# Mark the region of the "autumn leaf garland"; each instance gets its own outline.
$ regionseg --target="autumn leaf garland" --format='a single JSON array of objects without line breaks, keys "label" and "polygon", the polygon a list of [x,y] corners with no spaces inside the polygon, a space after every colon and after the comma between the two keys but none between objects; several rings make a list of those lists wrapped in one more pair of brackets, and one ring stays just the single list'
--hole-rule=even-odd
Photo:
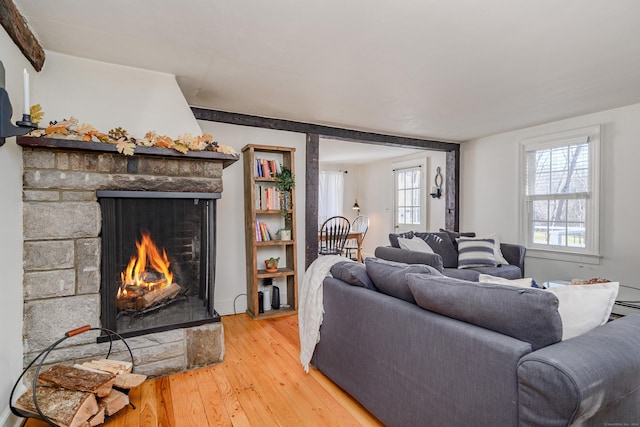
[{"label": "autumn leaf garland", "polygon": [[[132,136],[121,127],[114,128],[106,134],[100,132],[91,125],[85,123],[79,124],[75,117],[68,118],[59,122],[53,121],[45,128],[39,128],[29,132],[28,136],[78,140],[90,142],[98,142],[115,144],[118,152],[131,157],[134,153],[136,146],[167,148],[173,149],[184,154],[190,151],[210,151],[228,154],[236,154],[235,150],[228,146],[220,144],[214,140],[213,136],[206,133],[200,136],[196,136],[186,133],[181,135],[175,140],[165,135],[160,135],[153,131],[147,132],[143,138],[139,139]],[[43,114],[37,105],[32,107],[37,114]]]}]

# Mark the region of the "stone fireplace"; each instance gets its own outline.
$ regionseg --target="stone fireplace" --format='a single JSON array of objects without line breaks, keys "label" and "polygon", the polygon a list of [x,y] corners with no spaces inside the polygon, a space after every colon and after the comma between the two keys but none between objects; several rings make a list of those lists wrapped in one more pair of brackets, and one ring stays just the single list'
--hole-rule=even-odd
[{"label": "stone fireplace", "polygon": [[[237,160],[236,156],[212,152],[193,152],[183,155],[168,149],[144,147],[133,156],[122,156],[109,144],[27,137],[19,137],[17,143],[23,147],[24,320],[23,328],[25,363],[29,362],[45,348],[68,331],[84,325],[118,328],[116,318],[120,312],[105,313],[106,298],[116,298],[111,289],[104,293],[121,271],[124,257],[129,258],[135,249],[140,229],[155,227],[159,247],[174,251],[166,256],[176,269],[192,271],[181,275],[181,299],[153,307],[143,314],[135,313],[121,322],[119,333],[123,333],[134,354],[137,372],[153,376],[163,375],[220,362],[225,354],[222,326],[213,307],[213,288],[215,281],[215,201],[222,193],[222,168]],[[109,348],[97,334],[85,333],[67,341],[48,356],[47,363],[80,361],[105,356]],[[111,248],[113,227],[114,212],[122,212],[127,216],[118,219],[125,236],[118,249]],[[188,307],[190,313],[175,320],[151,321],[165,309],[166,318],[173,319],[177,311]],[[125,356],[122,343],[114,343],[115,357]],[[104,264],[105,253],[115,253],[116,259]],[[134,205],[151,219],[144,220],[142,214],[131,214]],[[177,234],[160,231],[172,228],[188,229]],[[166,223],[166,217],[179,218],[177,222]],[[197,276],[199,281],[193,286],[190,278]],[[182,245],[191,249],[175,252]],[[165,219],[155,224],[155,217]]]}]

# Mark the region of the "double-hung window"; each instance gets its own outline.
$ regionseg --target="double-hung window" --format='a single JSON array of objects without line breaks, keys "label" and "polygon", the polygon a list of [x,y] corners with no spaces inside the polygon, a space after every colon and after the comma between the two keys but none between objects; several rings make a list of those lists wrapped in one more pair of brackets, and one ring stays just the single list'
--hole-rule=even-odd
[{"label": "double-hung window", "polygon": [[595,126],[546,136],[526,139],[522,143],[523,198],[522,221],[522,232],[528,249],[599,256],[599,240],[598,236],[599,222],[599,164],[600,126]]}]

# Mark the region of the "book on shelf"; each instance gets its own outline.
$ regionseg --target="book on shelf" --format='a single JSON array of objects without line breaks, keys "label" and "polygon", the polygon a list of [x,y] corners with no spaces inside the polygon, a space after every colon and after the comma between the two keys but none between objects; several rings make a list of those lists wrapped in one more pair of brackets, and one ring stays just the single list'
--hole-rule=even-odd
[{"label": "book on shelf", "polygon": [[264,178],[271,178],[275,177],[281,173],[281,166],[278,161],[265,159],[256,158],[254,164],[254,176]]},{"label": "book on shelf", "polygon": [[[258,210],[279,210],[280,208],[281,192],[272,185],[271,186],[267,185],[257,184],[255,186],[255,208]],[[289,200],[287,195],[285,192],[284,199]]]},{"label": "book on shelf", "polygon": [[257,221],[256,222],[256,240],[257,242],[274,240],[273,234],[271,232],[268,226],[265,222]]}]

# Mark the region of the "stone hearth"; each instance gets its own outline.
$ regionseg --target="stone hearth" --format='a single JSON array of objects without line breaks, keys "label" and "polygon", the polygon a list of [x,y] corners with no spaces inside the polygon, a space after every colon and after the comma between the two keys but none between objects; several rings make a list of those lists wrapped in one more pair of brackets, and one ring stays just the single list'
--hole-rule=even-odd
[{"label": "stone hearth", "polygon": [[[29,138],[19,138],[18,143],[23,146],[24,292],[24,352],[25,364],[68,331],[84,325],[100,327],[101,214],[96,190],[197,191],[202,192],[222,192],[223,160],[139,155],[128,157],[112,152],[88,152],[48,147],[29,148]],[[153,376],[169,374],[221,362],[224,356],[224,342],[222,324],[218,322],[189,328],[177,329],[130,338],[126,341],[133,351],[137,372]],[[109,344],[96,342],[97,333],[89,332],[65,341],[47,358],[47,363],[80,361],[105,357]],[[123,344],[115,342],[112,358],[128,358]],[[226,154],[225,166],[235,160]]]}]

